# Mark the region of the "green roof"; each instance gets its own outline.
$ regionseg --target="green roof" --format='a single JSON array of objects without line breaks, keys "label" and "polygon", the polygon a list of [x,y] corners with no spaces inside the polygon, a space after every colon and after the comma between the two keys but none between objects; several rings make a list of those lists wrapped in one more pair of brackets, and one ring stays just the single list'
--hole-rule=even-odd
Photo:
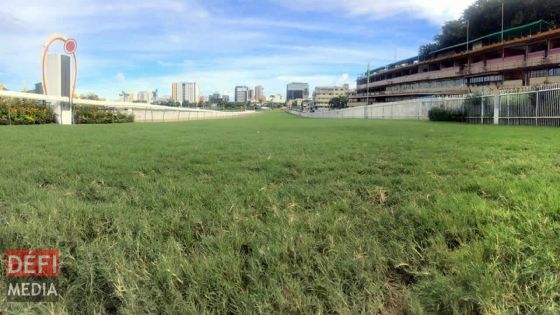
[{"label": "green roof", "polygon": [[[531,23],[507,29],[503,31],[504,40],[509,40],[517,38],[521,36],[526,36],[536,34],[553,28],[553,25],[543,20],[539,20]],[[451,50],[457,48],[461,47],[465,47],[469,44],[487,40],[501,40],[502,31],[494,33],[477,38],[466,42],[429,52],[428,55],[431,55]]]},{"label": "green roof", "polygon": [[[527,24],[503,30],[504,40],[509,40],[521,37],[535,34],[552,29],[553,25],[543,20],[540,20]],[[499,41],[502,37],[502,31],[492,33],[466,42],[443,48],[429,52],[427,55],[431,57],[435,54],[454,50],[454,49],[466,47],[468,45],[482,41],[488,43],[494,40]],[[381,67],[370,71],[370,73],[378,72],[398,65],[412,63],[420,59],[418,55],[414,57],[410,58]],[[366,71],[365,76],[369,75]]]}]

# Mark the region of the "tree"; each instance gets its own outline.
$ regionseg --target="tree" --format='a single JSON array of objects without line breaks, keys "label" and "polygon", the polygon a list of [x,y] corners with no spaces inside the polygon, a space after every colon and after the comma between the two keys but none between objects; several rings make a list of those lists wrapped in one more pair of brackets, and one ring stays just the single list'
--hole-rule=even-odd
[{"label": "tree", "polygon": [[426,60],[430,52],[440,49],[440,45],[437,43],[430,43],[420,47],[419,52],[419,56],[420,60]]},{"label": "tree", "polygon": [[348,97],[346,96],[339,96],[333,98],[329,101],[329,105],[331,109],[338,109],[347,108],[348,106]]},{"label": "tree", "polygon": [[81,99],[92,100],[98,101],[101,100],[98,95],[97,95],[94,93],[89,93],[84,95],[85,94],[80,95],[80,97]]},{"label": "tree", "polygon": [[180,105],[180,103],[176,102],[173,100],[167,100],[161,101],[162,100],[158,101],[158,104],[163,106],[174,107],[179,107]]},{"label": "tree", "polygon": [[442,48],[466,42],[467,40],[467,30],[469,27],[467,22],[462,19],[451,21],[447,22],[442,28],[441,34],[436,35],[435,38],[437,45],[441,47],[438,48]]},{"label": "tree", "polygon": [[560,1],[555,0],[478,0],[465,10],[461,18],[446,23],[439,34],[435,36],[434,43],[420,47],[420,57],[424,56],[431,51],[467,42],[467,24],[470,25],[469,35],[470,39],[475,39],[492,33],[499,32],[502,26],[502,1],[505,1],[504,6],[504,28],[506,29],[534,22],[542,19],[556,26],[560,25]]}]

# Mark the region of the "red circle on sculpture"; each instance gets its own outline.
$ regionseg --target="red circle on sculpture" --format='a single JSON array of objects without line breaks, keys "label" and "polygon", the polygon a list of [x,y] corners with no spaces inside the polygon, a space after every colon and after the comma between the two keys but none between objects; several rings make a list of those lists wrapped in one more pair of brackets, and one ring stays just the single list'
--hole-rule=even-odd
[{"label": "red circle on sculpture", "polygon": [[71,54],[75,53],[75,52],[77,48],[77,42],[73,39],[69,39],[65,41],[64,48],[66,53]]}]

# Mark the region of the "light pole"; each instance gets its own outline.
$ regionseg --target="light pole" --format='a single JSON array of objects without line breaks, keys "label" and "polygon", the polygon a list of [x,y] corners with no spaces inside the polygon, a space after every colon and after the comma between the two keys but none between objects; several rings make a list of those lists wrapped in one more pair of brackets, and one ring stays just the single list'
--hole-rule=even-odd
[{"label": "light pole", "polygon": [[503,44],[504,42],[504,0],[502,0],[501,3],[501,10],[502,17],[501,26],[502,30],[501,31],[501,37],[502,53],[502,57],[504,60],[505,56],[505,48]]},{"label": "light pole", "polygon": [[467,20],[467,39],[466,48],[468,54],[469,48],[470,32],[470,20]]},{"label": "light pole", "polygon": [[502,4],[501,2],[502,8],[502,19],[501,26],[502,24],[501,37],[501,41],[503,44],[504,38],[504,0],[502,0]]},{"label": "light pole", "polygon": [[366,90],[366,104],[364,108],[364,118],[366,119],[368,118],[367,113],[368,108],[369,104],[369,91],[370,73],[370,63],[368,63],[367,73]]}]

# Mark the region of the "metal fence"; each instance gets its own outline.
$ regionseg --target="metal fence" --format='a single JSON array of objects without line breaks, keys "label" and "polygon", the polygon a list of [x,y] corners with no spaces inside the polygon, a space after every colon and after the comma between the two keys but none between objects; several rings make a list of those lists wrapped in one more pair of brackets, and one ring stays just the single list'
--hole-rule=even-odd
[{"label": "metal fence", "polygon": [[155,109],[145,108],[143,109],[130,109],[126,112],[133,114],[135,118],[135,122],[162,122],[185,121],[200,120],[223,119],[229,119],[245,117],[258,113],[254,111],[232,112],[205,110],[179,110],[171,108],[165,109]]},{"label": "metal fence", "polygon": [[338,110],[308,112],[292,111],[292,113],[301,116],[311,118],[336,119],[341,118],[368,119],[402,119],[427,120],[430,109],[438,107],[446,109],[463,110],[466,122],[474,124],[526,125],[560,127],[560,85],[547,85],[545,86],[500,91],[496,94],[490,95],[471,95],[459,97],[443,98],[435,97],[388,103],[377,103],[367,106],[361,106]]},{"label": "metal fence", "polygon": [[499,123],[505,125],[524,125],[547,126],[560,127],[560,85],[554,85],[552,86],[545,86],[538,89],[530,89],[511,92],[510,90],[500,95],[499,118]]}]

